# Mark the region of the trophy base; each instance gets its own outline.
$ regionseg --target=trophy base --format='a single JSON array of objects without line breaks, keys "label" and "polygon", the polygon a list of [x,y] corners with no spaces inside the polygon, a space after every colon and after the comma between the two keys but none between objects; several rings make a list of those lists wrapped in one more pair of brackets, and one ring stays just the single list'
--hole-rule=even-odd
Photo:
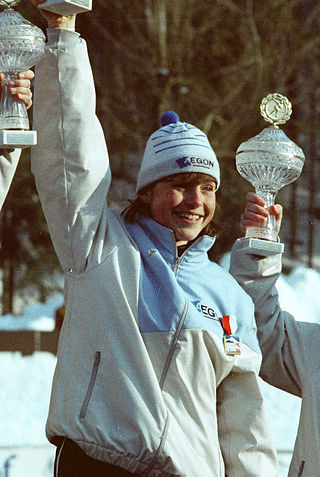
[{"label": "trophy base", "polygon": [[28,130],[29,131],[23,130],[0,130],[0,148],[2,149],[19,148],[23,148],[33,146],[37,144],[37,132]]},{"label": "trophy base", "polygon": [[271,228],[265,227],[257,227],[249,226],[251,227],[247,227],[245,237],[248,238],[255,238],[263,240],[265,240],[273,242],[277,242],[278,240],[278,236],[276,232],[276,231]]},{"label": "trophy base", "polygon": [[275,255],[281,253],[283,253],[284,249],[284,244],[279,242],[273,242],[261,239],[253,238],[245,238],[247,245],[246,250],[254,255],[258,255],[264,257]]},{"label": "trophy base", "polygon": [[92,0],[48,0],[38,6],[42,9],[44,9],[60,15],[70,15],[74,14],[88,11],[92,10]]}]

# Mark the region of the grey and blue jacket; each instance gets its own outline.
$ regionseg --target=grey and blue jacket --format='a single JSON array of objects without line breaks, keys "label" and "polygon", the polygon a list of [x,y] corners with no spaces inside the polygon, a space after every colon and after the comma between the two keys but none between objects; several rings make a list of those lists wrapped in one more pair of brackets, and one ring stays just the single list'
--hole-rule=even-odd
[{"label": "grey and blue jacket", "polygon": [[[146,217],[138,216],[134,223],[129,223],[118,211],[107,207],[106,200],[111,177],[104,136],[96,115],[93,79],[84,41],[75,32],[48,30],[49,39],[47,53],[37,67],[35,88],[34,125],[38,132],[38,145],[32,152],[32,169],[54,246],[64,271],[66,315],[61,332],[46,431],[50,442],[65,436],[72,439],[90,456],[142,475],[156,476],[221,477],[276,476],[276,457],[258,382],[261,356],[257,340],[252,301],[228,272],[209,260],[207,252],[215,240],[207,236],[199,238],[179,258],[172,231]],[[236,354],[227,354],[223,343],[229,331],[239,340]],[[232,317],[232,330],[222,326],[226,317]]]}]

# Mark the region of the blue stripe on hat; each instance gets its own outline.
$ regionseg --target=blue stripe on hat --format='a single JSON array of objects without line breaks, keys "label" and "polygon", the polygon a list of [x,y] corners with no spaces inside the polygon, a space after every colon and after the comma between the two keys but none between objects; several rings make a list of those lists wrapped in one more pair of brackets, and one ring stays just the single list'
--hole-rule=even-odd
[{"label": "blue stripe on hat", "polygon": [[155,150],[155,154],[157,154],[169,149],[171,149],[183,146],[183,145],[188,146],[193,146],[202,147],[211,151],[211,146],[207,146],[203,144],[193,143],[188,143],[186,144],[182,144],[178,146],[176,145],[171,146],[163,148],[163,149],[156,151]]},{"label": "blue stripe on hat", "polygon": [[[181,132],[182,131],[172,131],[174,132],[168,131],[160,131],[166,133],[166,135],[160,135],[158,136],[151,137],[151,140],[154,141],[162,137],[166,137],[167,134],[171,136],[175,134],[180,134]],[[196,134],[193,136],[191,137],[200,137],[207,138],[207,137],[204,133],[202,134]],[[187,132],[185,131],[184,131],[183,132]]]},{"label": "blue stripe on hat", "polygon": [[[188,145],[190,140],[191,141],[197,140],[197,139],[196,137],[191,137],[187,138],[187,137],[185,138],[178,138],[165,140],[153,145],[154,148],[158,148],[157,147],[170,142],[174,142],[176,143],[179,141],[183,141],[179,144],[177,144],[177,147],[180,147],[184,145]],[[198,139],[199,142],[199,145],[207,144],[207,141],[203,141],[200,139]]]}]

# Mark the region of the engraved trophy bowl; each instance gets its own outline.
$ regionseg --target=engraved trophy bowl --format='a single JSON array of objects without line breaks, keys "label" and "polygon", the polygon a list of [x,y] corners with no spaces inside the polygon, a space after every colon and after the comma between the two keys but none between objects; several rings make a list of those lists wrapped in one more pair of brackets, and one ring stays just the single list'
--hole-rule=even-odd
[{"label": "engraved trophy bowl", "polygon": [[4,75],[0,105],[0,147],[24,147],[36,144],[36,131],[29,131],[29,120],[25,104],[9,93],[9,82],[17,77],[18,73],[29,69],[35,65],[43,54],[45,49],[45,36],[41,29],[35,26],[27,20],[19,13],[13,9],[21,0],[0,0],[0,6],[5,8],[0,14],[0,70]]},{"label": "engraved trophy bowl", "polygon": [[[268,94],[262,101],[260,108],[261,114],[266,121],[273,124],[264,129],[257,135],[240,145],[236,152],[236,166],[239,173],[254,186],[257,195],[263,198],[268,208],[275,203],[275,198],[279,190],[297,179],[300,175],[303,168],[305,157],[301,148],[288,138],[278,125],[283,124],[290,118],[292,111],[291,104],[287,98],[278,93]],[[246,232],[246,238],[259,239],[250,242],[252,247],[256,246],[262,250],[272,253],[278,253],[283,251],[283,244],[279,243],[278,235],[276,229],[275,217],[270,215],[263,225],[259,227],[247,227]]]}]

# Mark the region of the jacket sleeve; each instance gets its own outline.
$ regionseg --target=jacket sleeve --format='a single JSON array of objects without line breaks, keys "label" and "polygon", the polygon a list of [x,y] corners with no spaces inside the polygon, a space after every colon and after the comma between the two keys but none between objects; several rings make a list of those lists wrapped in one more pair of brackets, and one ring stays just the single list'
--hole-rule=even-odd
[{"label": "jacket sleeve", "polygon": [[38,144],[32,151],[31,165],[41,202],[55,250],[65,271],[81,272],[85,270],[87,258],[90,252],[101,217],[106,206],[106,200],[111,177],[109,168],[108,155],[103,132],[95,111],[96,102],[94,83],[85,42],[77,33],[65,30],[48,29],[47,51],[37,66],[35,75],[34,120],[33,126],[38,132]]},{"label": "jacket sleeve", "polygon": [[319,366],[319,354],[317,348],[320,337],[320,324],[296,321],[292,315],[282,310],[279,305],[278,293],[275,285],[281,271],[281,256],[277,255],[264,258],[251,254],[247,247],[246,239],[238,239],[234,245],[231,256],[230,272],[244,289],[251,297],[255,306],[255,314],[258,330],[258,336],[263,356],[263,360],[260,374],[263,379],[272,385],[301,397],[302,382],[308,379]]},{"label": "jacket sleeve", "polygon": [[235,364],[231,373],[222,381],[217,390],[217,410],[219,429],[219,440],[225,464],[225,474],[229,477],[277,477],[277,455],[258,380],[259,366],[260,361],[253,365],[254,360],[250,351],[243,350],[242,354],[248,354],[241,358],[241,365],[237,365],[237,358],[235,358]]},{"label": "jacket sleeve", "polygon": [[257,338],[257,330],[254,315],[254,307],[251,299],[239,288],[237,298],[239,310],[237,314],[239,328],[234,334],[239,337],[241,344],[241,353],[230,358],[231,370],[217,387],[217,412],[219,431],[219,440],[226,468],[226,476],[231,477],[245,477],[249,475],[259,477],[277,477],[277,456],[260,388],[259,373],[262,357]]},{"label": "jacket sleeve", "polygon": [[7,150],[0,150],[0,211],[2,207],[5,200],[17,167],[21,152],[21,149],[16,149],[12,152],[9,153]]}]

